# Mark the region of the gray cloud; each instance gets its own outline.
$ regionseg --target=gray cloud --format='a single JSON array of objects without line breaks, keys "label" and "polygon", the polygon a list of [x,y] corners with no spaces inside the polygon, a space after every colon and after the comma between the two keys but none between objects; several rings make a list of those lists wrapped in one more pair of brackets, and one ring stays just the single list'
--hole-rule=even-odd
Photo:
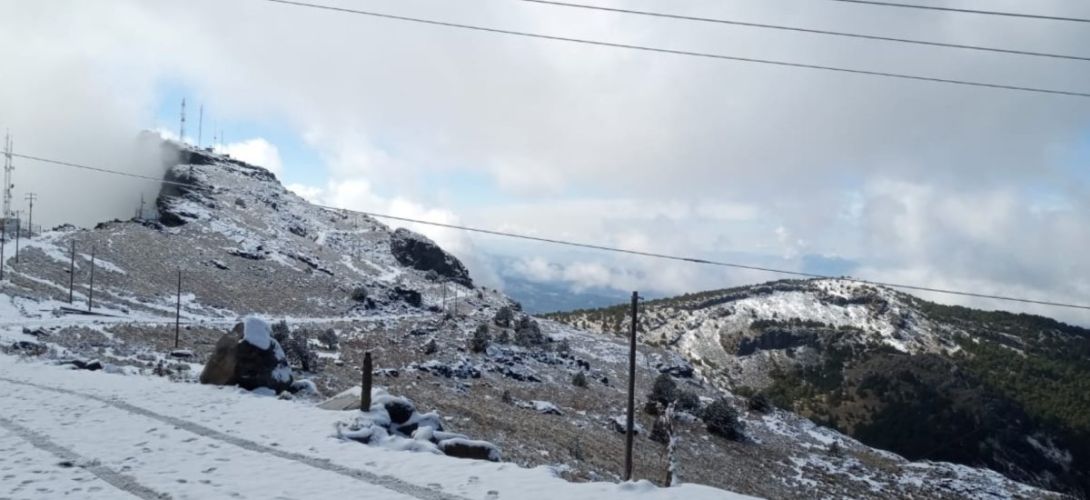
[{"label": "gray cloud", "polygon": [[[460,222],[668,252],[742,258],[801,269],[808,254],[859,261],[861,275],[1023,292],[1051,298],[1090,302],[1090,289],[1080,255],[1088,240],[1087,182],[1079,173],[1090,129],[1090,101],[714,61],[504,37],[312,11],[261,2],[188,2],[5,2],[0,20],[0,53],[11,70],[0,91],[0,125],[33,132],[19,145],[48,154],[110,165],[135,129],[152,126],[155,91],[165,81],[190,86],[222,115],[289,124],[326,160],[330,185],[318,187],[332,196],[364,183],[363,203],[382,208],[398,198],[411,213],[438,213]],[[365,8],[475,24],[630,43],[936,76],[1086,91],[1089,64],[910,47],[576,11],[498,0],[474,4],[409,0],[369,5]],[[670,2],[672,12],[1074,54],[1090,46],[1090,35],[1079,26],[797,1],[789,2]],[[654,287],[675,291],[767,278],[646,261],[570,253],[474,237],[450,241],[470,261],[481,244],[574,267],[618,287]],[[490,177],[501,192],[470,207],[428,198],[432,176],[470,174]],[[131,203],[132,191],[115,191],[109,199],[87,194],[82,179],[75,199],[58,190],[55,199],[99,200],[105,214]],[[1087,7],[1052,0],[1033,3],[1033,11],[1089,15]],[[977,3],[991,9],[1026,10],[1023,2],[1004,0]],[[666,9],[662,4],[634,0],[607,4]],[[329,2],[362,9],[358,2]]]}]

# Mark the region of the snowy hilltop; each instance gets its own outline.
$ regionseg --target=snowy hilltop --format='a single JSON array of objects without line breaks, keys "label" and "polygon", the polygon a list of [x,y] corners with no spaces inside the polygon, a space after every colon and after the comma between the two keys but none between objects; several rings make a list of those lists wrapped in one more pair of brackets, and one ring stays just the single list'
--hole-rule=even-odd
[{"label": "snowy hilltop", "polygon": [[[1085,497],[1090,489],[1090,401],[1086,360],[1090,353],[1090,331],[1037,316],[982,311],[934,304],[891,289],[844,279],[791,280],[649,301],[640,315],[639,330],[642,341],[679,353],[692,363],[697,372],[718,386],[740,394],[757,395],[852,436],[868,444],[918,459],[943,460],[988,467],[1020,481]],[[553,315],[568,325],[601,332],[625,331],[629,325],[625,306]]]},{"label": "snowy hilltop", "polygon": [[[556,320],[531,317],[503,293],[477,285],[460,261],[420,234],[387,226],[370,217],[312,205],[284,188],[271,172],[211,152],[165,142],[177,159],[166,171],[154,218],[106,222],[88,230],[62,226],[22,241],[18,263],[9,242],[0,294],[0,383],[12,404],[0,409],[0,439],[15,459],[0,458],[0,467],[21,480],[2,483],[0,496],[101,496],[165,494],[182,497],[324,497],[359,492],[387,498],[739,498],[741,494],[770,498],[852,497],[1047,498],[1055,495],[986,470],[942,461],[915,461],[878,449],[743,390],[767,387],[775,377],[767,368],[795,355],[774,352],[777,345],[823,345],[834,336],[903,353],[949,355],[966,348],[946,336],[940,322],[878,292],[873,302],[860,301],[859,292],[831,282],[793,291],[781,284],[735,297],[693,297],[710,302],[648,309],[638,352],[634,475],[640,482],[621,483],[627,347],[605,318],[585,312]],[[768,333],[771,322],[804,316],[828,326],[821,331]],[[374,357],[372,407],[361,408],[360,381],[365,352]],[[52,483],[39,493],[30,472],[44,468]]]}]

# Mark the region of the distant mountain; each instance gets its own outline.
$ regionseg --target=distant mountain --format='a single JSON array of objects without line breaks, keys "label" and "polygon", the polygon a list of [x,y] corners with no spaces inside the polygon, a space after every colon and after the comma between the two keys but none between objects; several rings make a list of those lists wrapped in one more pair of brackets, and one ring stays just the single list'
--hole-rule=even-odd
[{"label": "distant mountain", "polygon": [[[941,460],[991,468],[1013,479],[1086,498],[1090,489],[1090,331],[1038,316],[984,311],[934,304],[897,291],[841,280],[781,281],[651,301],[643,305],[638,326],[642,341],[674,350],[692,361],[700,374],[743,395],[763,393],[775,403],[852,436],[869,445],[897,452],[911,459]],[[551,315],[553,319],[581,328],[609,332],[626,330],[628,309],[623,305]]]},{"label": "distant mountain", "polygon": [[503,290],[506,295],[522,304],[524,311],[533,314],[541,314],[578,309],[595,308],[610,306],[624,301],[628,295],[624,292],[602,288],[588,289],[576,291],[571,289],[569,285],[563,283],[532,281],[521,276],[503,276],[504,286]]}]

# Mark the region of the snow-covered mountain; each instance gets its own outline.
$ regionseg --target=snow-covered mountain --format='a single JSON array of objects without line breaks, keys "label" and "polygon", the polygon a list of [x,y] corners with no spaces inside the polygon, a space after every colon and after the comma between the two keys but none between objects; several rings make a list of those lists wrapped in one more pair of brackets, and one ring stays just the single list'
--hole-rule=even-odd
[{"label": "snow-covered mountain", "polygon": [[[252,409],[256,423],[306,414],[324,422],[357,422],[360,412],[320,410],[322,397],[301,395],[283,400],[232,392],[230,402],[218,400],[218,389],[190,384],[178,390],[198,406],[187,412],[143,391],[170,391],[165,381],[146,381],[147,376],[192,384],[224,334],[244,315],[255,314],[284,323],[302,354],[291,359],[297,378],[309,379],[327,397],[358,387],[365,351],[374,355],[376,384],[425,408],[437,410],[447,431],[489,441],[498,447],[505,461],[524,467],[548,466],[552,474],[574,481],[618,481],[625,435],[616,431],[617,418],[624,413],[627,347],[621,338],[599,334],[590,314],[565,324],[526,316],[502,293],[476,286],[459,261],[422,236],[391,228],[371,218],[314,206],[286,190],[270,172],[217,154],[168,143],[179,159],[167,172],[157,205],[159,219],[106,222],[90,230],[64,226],[23,241],[17,263],[12,242],[5,248],[5,280],[0,283],[0,346],[6,354],[38,363],[94,368],[110,373],[79,378],[84,371],[65,372],[68,382],[4,358],[2,375],[17,382],[80,386],[80,390],[120,399],[131,412],[174,412],[186,425],[213,426],[207,417],[233,405]],[[1011,481],[994,472],[950,463],[908,461],[791,413],[756,404],[719,372],[732,361],[723,345],[765,353],[773,344],[810,345],[835,340],[825,332],[803,337],[756,334],[754,321],[736,321],[734,315],[774,321],[788,311],[814,311],[812,320],[840,327],[840,337],[915,353],[952,353],[965,348],[948,341],[927,315],[916,314],[908,302],[884,309],[881,289],[871,303],[845,284],[827,283],[823,291],[779,289],[777,283],[738,299],[695,296],[691,300],[722,301],[697,308],[675,307],[646,315],[645,340],[638,353],[637,390],[643,408],[656,380],[672,381],[689,402],[673,424],[680,444],[673,458],[679,480],[746,494],[770,498],[854,497],[1001,498],[1049,498],[1051,493]],[[309,462],[334,447],[340,462],[359,450],[358,462],[382,470],[383,458],[339,434],[333,425],[286,424],[218,431],[261,435],[262,450],[291,441],[290,456]],[[635,447],[635,476],[661,483],[670,458],[651,432],[640,432]],[[97,465],[116,472],[129,466],[121,454],[81,447]],[[771,377],[762,367],[782,357],[772,352],[767,360],[738,367],[738,375],[758,381]],[[142,466],[153,470],[174,455],[167,446],[150,447]],[[180,348],[176,350],[174,320],[179,271],[182,278]],[[519,498],[507,488],[494,497],[484,485],[454,486],[470,494],[482,489],[488,498]],[[636,423],[652,432],[658,417],[640,410]],[[726,419],[731,427],[727,438],[712,418]],[[95,421],[94,433],[110,433],[109,422]],[[414,459],[399,455],[391,461],[404,469]],[[585,491],[635,491],[598,485]],[[479,480],[511,483],[491,473]],[[683,489],[645,495],[688,495]],[[0,416],[13,419],[12,406],[5,406]],[[242,409],[227,420],[245,422]],[[175,492],[195,491],[178,482]],[[90,290],[93,250],[94,292]],[[264,398],[252,406],[246,398]]]},{"label": "snow-covered mountain", "polygon": [[[917,459],[947,460],[990,467],[1019,480],[1084,496],[1090,488],[1090,438],[1090,400],[1086,378],[1090,373],[1090,331],[1038,317],[936,305],[891,289],[840,279],[777,282],[650,301],[642,307],[637,331],[644,342],[668,348],[690,359],[698,372],[722,388],[745,394],[763,394],[779,404],[869,443]],[[552,316],[572,326],[601,332],[624,332],[629,326],[626,305]]]}]

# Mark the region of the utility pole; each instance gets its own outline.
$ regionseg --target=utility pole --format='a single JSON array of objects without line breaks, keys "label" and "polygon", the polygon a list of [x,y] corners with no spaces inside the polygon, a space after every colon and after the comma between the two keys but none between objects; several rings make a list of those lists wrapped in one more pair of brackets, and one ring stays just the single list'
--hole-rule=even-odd
[{"label": "utility pole", "polygon": [[69,304],[73,304],[74,286],[74,267],[75,255],[76,243],[74,238],[71,243],[70,271],[70,279],[69,296],[68,300]]},{"label": "utility pole", "polygon": [[185,106],[185,98],[183,98],[181,104],[180,124],[179,133],[179,140],[183,145],[185,142],[184,136],[185,132],[185,123],[186,119]]},{"label": "utility pole", "polygon": [[632,461],[633,451],[634,425],[634,402],[635,380],[636,348],[636,333],[638,302],[639,297],[637,292],[633,291],[631,302],[631,318],[629,360],[629,371],[627,409],[625,461],[624,480],[628,481],[632,480],[632,473],[633,465]]},{"label": "utility pole", "polygon": [[15,262],[18,263],[19,261],[19,257],[21,229],[21,211],[15,211],[16,231],[16,241]]},{"label": "utility pole", "polygon": [[92,246],[91,258],[90,277],[89,282],[88,305],[88,312],[92,312],[93,300],[94,274],[95,266],[95,245]]},{"label": "utility pole", "polygon": [[4,153],[3,200],[2,212],[0,216],[5,220],[5,225],[12,215],[11,203],[13,183],[12,178],[14,168],[12,152],[13,144],[10,133],[7,133],[5,137]]},{"label": "utility pole", "polygon": [[178,349],[179,345],[180,331],[180,305],[181,297],[182,275],[181,268],[178,269],[177,290],[176,313],[176,326],[174,348]]},{"label": "utility pole", "polygon": [[32,192],[30,192],[25,195],[25,199],[29,202],[28,229],[28,237],[33,238],[33,211],[34,201],[37,199],[38,195]]},{"label": "utility pole", "polygon": [[6,244],[7,219],[0,217],[0,281],[3,281],[3,276],[5,260],[4,255],[4,248]]}]

